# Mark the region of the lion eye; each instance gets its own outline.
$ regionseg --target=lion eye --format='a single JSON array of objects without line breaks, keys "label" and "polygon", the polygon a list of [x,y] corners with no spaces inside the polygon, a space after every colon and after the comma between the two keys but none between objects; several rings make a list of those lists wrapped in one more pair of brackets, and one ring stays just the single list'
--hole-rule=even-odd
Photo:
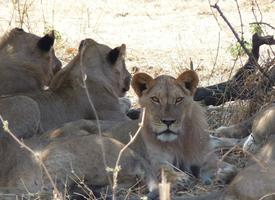
[{"label": "lion eye", "polygon": [[179,97],[177,98],[176,99],[175,104],[177,104],[183,101],[184,99],[184,97]]},{"label": "lion eye", "polygon": [[152,99],[151,100],[156,103],[160,103],[160,101],[158,97],[154,96],[150,98]]}]

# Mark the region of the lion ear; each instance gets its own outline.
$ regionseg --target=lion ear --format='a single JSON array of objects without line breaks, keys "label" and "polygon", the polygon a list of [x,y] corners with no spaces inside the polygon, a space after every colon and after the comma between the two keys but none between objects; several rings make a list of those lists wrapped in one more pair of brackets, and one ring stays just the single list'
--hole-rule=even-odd
[{"label": "lion ear", "polygon": [[115,64],[115,63],[119,57],[124,56],[125,56],[126,52],[126,46],[127,45],[123,44],[122,45],[111,50],[109,52],[107,56],[108,63],[109,61],[112,65]]},{"label": "lion ear", "polygon": [[199,80],[198,76],[196,72],[192,70],[188,70],[188,71],[183,72],[176,80],[178,84],[182,85],[191,92],[191,95],[194,95],[195,92],[198,84]]},{"label": "lion ear", "polygon": [[51,31],[51,32],[47,34],[40,39],[39,40],[37,44],[37,46],[38,46],[40,50],[47,52],[50,50],[54,43],[55,38],[54,33],[54,31]]},{"label": "lion ear", "polygon": [[149,86],[152,85],[153,81],[154,81],[152,77],[149,75],[145,73],[138,73],[134,75],[131,82],[131,85],[138,97],[141,97],[144,90],[148,89]]}]

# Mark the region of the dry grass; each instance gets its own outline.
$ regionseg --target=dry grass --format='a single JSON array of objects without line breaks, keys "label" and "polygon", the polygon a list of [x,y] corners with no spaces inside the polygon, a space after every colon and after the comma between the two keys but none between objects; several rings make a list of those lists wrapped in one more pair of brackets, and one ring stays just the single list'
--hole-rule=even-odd
[{"label": "dry grass", "polygon": [[[65,1],[57,0],[11,0],[7,1],[0,0],[0,30],[3,34],[7,30],[16,26],[22,27],[26,30],[41,35],[51,29],[55,29],[60,36],[56,45],[56,54],[66,64],[75,54],[81,40],[88,37],[114,47],[124,43],[128,46],[127,64],[129,71],[144,71],[154,76],[164,73],[175,75],[179,74],[183,69],[190,67],[190,60],[192,60],[194,69],[198,72],[201,80],[201,85],[207,85],[226,80],[238,68],[244,64],[246,57],[242,57],[235,60],[231,58],[227,49],[235,39],[226,25],[210,7],[208,0],[166,0],[104,0],[80,0],[76,2],[72,0]],[[247,103],[242,101],[235,103],[228,103],[217,108],[207,108],[211,128],[216,128],[222,124],[226,125],[240,120],[247,112]],[[244,38],[250,38],[249,23],[256,21],[251,9],[255,0],[240,0],[239,4],[242,15]],[[189,188],[179,182],[176,188],[171,189],[176,195],[186,195],[190,196],[223,187],[217,183],[208,187],[195,183]],[[241,24],[234,0],[219,1],[219,5],[238,32],[241,32]],[[275,2],[271,0],[258,1],[261,13],[256,8],[255,13],[258,20],[262,17],[264,22],[274,23]],[[226,160],[240,167],[245,165],[243,153],[237,150],[232,152],[227,156]],[[266,58],[268,47],[263,47],[260,63]],[[265,27],[265,32],[271,35],[275,33],[271,28]],[[129,95],[135,104],[136,100],[131,90]],[[240,109],[244,112],[234,112]]]}]

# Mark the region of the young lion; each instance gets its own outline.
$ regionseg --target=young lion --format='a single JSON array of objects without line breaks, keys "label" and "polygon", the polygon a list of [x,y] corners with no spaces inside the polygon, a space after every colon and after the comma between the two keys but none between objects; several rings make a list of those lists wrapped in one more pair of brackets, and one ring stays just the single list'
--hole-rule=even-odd
[{"label": "young lion", "polygon": [[[183,73],[176,79],[166,75],[160,76],[154,79],[150,76],[144,73],[139,73],[134,76],[131,85],[138,96],[141,107],[145,108],[144,119],[144,123],[141,130],[141,135],[132,145],[132,149],[147,159],[151,164],[155,172],[168,162],[179,166],[184,170],[193,174],[194,176],[202,178],[203,182],[208,183],[216,168],[215,164],[216,159],[212,152],[207,131],[207,124],[203,110],[200,105],[193,100],[193,96],[199,80],[195,72],[190,70]],[[112,137],[125,144],[129,142],[129,133],[135,133],[138,126],[137,120],[118,125],[103,134]],[[229,171],[233,172],[235,169],[231,167]]]},{"label": "young lion", "polygon": [[[203,110],[197,103],[193,101],[193,96],[199,81],[197,74],[193,71],[186,71],[180,75],[177,79],[169,76],[160,76],[155,79],[144,73],[137,74],[133,77],[132,86],[139,98],[140,105],[146,110],[142,134],[143,139],[148,155],[148,157],[155,170],[159,170],[161,165],[167,162],[179,164],[186,170],[198,177],[201,177],[200,171],[205,158],[210,151],[209,136],[206,131],[207,125]],[[202,177],[204,179],[209,177]]]},{"label": "young lion", "polygon": [[43,89],[43,86],[48,85],[52,78],[55,73],[61,69],[61,62],[56,58],[53,47],[54,41],[55,40],[53,32],[45,35],[44,37],[40,37],[36,35],[26,32],[22,29],[14,28],[3,36],[0,41],[0,71],[1,69],[0,78],[1,83],[0,88],[0,95],[12,94],[17,93],[31,92]]}]

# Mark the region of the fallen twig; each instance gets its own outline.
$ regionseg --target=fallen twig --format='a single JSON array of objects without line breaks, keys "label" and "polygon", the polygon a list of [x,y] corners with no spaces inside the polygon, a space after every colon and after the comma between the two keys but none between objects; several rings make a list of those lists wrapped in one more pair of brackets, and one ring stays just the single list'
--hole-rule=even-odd
[{"label": "fallen twig", "polygon": [[116,200],[116,194],[117,184],[117,180],[118,174],[120,170],[119,164],[123,153],[135,140],[139,134],[141,130],[143,127],[145,115],[145,113],[146,111],[144,107],[143,109],[141,121],[139,124],[139,127],[135,134],[131,137],[129,142],[121,149],[118,155],[118,157],[114,168],[113,175],[113,200]]},{"label": "fallen twig", "polygon": [[[83,47],[80,52],[80,66],[82,78],[83,86],[84,89],[90,105],[95,116],[96,122],[97,127],[100,138],[100,145],[102,153],[103,161],[106,171],[108,167],[107,165],[105,149],[102,141],[103,135],[102,136],[101,126],[100,124],[98,115],[95,107],[91,98],[91,96],[88,90],[87,84],[86,83],[87,75],[85,71],[85,67],[83,64],[83,55],[86,49],[85,40],[83,46]],[[112,184],[112,183],[111,179],[107,173],[108,180],[110,184],[111,186]]]},{"label": "fallen twig", "polygon": [[259,200],[269,199],[271,199],[267,197],[270,197],[275,196],[275,193],[271,193],[267,194],[261,197]]}]

